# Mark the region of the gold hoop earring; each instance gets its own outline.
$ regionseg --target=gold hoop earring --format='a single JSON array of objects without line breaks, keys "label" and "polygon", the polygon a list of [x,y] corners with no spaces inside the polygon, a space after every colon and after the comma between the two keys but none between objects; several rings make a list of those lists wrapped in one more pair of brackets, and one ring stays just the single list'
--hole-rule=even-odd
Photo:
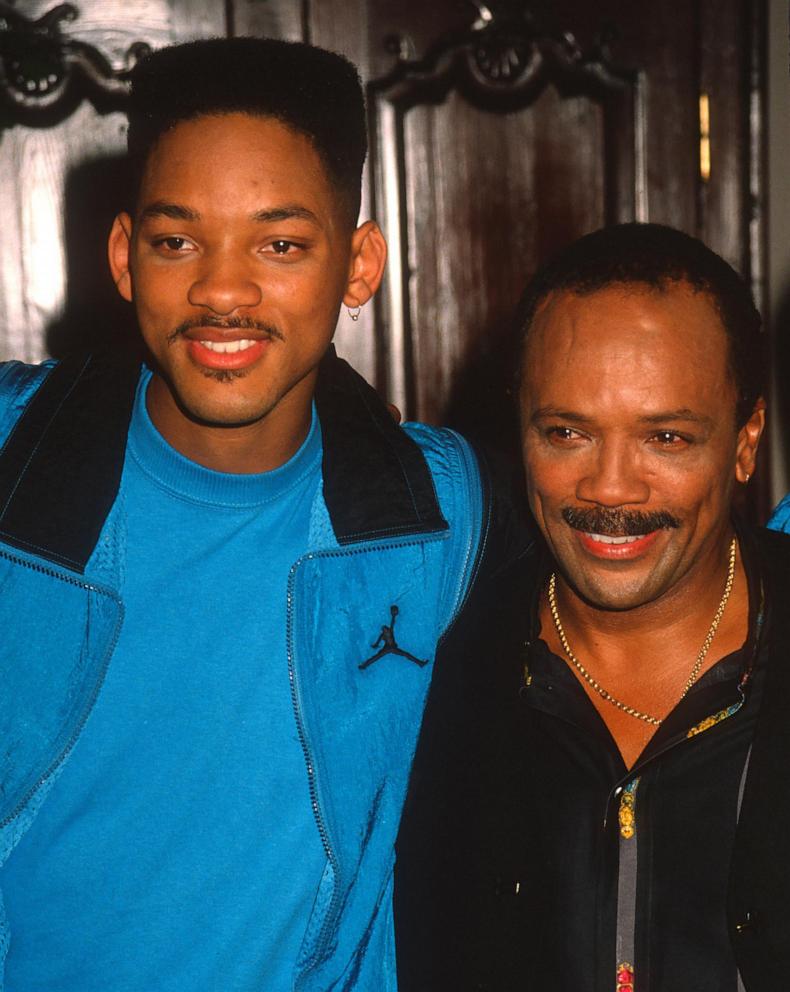
[{"label": "gold hoop earring", "polygon": [[347,307],[348,313],[352,321],[356,322],[359,318],[361,310],[361,306],[356,306],[355,308]]}]

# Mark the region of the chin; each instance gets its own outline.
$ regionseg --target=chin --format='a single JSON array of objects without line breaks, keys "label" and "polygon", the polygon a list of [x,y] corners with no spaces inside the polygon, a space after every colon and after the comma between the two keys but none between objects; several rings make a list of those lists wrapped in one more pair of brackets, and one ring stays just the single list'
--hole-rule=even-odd
[{"label": "chin", "polygon": [[615,584],[605,579],[601,582],[592,582],[583,580],[579,582],[572,582],[572,587],[580,598],[596,609],[616,612],[632,610],[647,604],[659,596],[661,591],[648,587],[645,583],[629,584]]},{"label": "chin", "polygon": [[179,405],[183,413],[192,421],[203,425],[229,428],[246,426],[264,418],[269,411],[269,407],[260,403],[230,402],[207,402],[202,398],[196,402],[189,402],[187,398],[179,399]]}]

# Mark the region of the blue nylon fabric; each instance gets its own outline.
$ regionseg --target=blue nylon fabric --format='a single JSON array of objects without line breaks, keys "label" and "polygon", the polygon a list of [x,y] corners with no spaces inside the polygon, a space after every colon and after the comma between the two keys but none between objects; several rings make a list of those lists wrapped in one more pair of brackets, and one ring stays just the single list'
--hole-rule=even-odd
[{"label": "blue nylon fabric", "polygon": [[[305,767],[295,728],[285,657],[285,590],[289,566],[306,547],[310,508],[320,472],[321,440],[316,421],[302,449],[286,464],[269,474],[236,476],[212,472],[182,458],[157,433],[146,413],[141,387],[133,419],[121,491],[126,506],[125,623],[103,689],[74,753],[37,819],[12,854],[2,875],[12,935],[6,975],[10,990],[78,992],[135,991],[141,987],[170,992],[199,988],[291,990],[294,961],[326,859],[310,807]],[[299,863],[299,872],[283,874],[282,865]]]},{"label": "blue nylon fabric", "polygon": [[767,524],[767,527],[776,531],[790,533],[790,494],[788,494],[778,503],[771,516]]},{"label": "blue nylon fabric", "polygon": [[[396,985],[391,909],[393,847],[432,666],[435,644],[454,619],[470,582],[481,532],[482,494],[475,459],[467,445],[450,432],[411,425],[406,428],[422,448],[431,469],[441,509],[450,526],[449,531],[338,548],[328,525],[328,515],[319,489],[311,511],[310,551],[291,567],[286,636],[296,696],[295,715],[312,781],[319,823],[333,853],[321,883],[300,949],[295,989],[304,992],[359,989],[363,992],[394,992]],[[106,523],[102,538],[85,574],[122,575],[116,534],[124,528],[124,505],[119,498]],[[40,614],[31,603],[29,625],[41,627],[54,666],[70,672],[76,662],[59,649],[63,632],[46,629],[44,604],[61,594],[56,579],[44,576],[37,600]],[[389,623],[392,604],[399,606],[396,634],[399,646],[429,663],[423,668],[398,655],[386,655],[364,671],[360,669],[383,625]],[[11,824],[15,841],[31,821],[47,790],[41,788]],[[17,575],[10,575],[6,591],[10,603],[15,602]],[[78,614],[72,624],[85,634]],[[4,422],[0,395],[0,426]]]},{"label": "blue nylon fabric", "polygon": [[36,391],[55,363],[51,361],[37,366],[29,366],[19,362],[9,362],[0,364],[0,445],[4,444],[10,432],[30,398]]}]

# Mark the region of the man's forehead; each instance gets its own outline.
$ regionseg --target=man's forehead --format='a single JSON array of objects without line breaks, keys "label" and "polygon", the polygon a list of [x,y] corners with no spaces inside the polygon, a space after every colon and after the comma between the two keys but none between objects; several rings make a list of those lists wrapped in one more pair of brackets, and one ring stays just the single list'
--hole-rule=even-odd
[{"label": "man's forehead", "polygon": [[591,291],[563,289],[550,292],[537,307],[525,344],[525,367],[557,357],[564,348],[581,351],[621,345],[626,341],[647,351],[658,346],[697,350],[701,348],[712,354],[720,353],[726,362],[729,351],[729,341],[716,304],[711,296],[686,282],[674,281],[658,287],[640,283],[616,283]]},{"label": "man's forehead", "polygon": [[587,411],[599,405],[620,405],[623,410],[650,409],[703,408],[706,415],[723,400],[728,403],[734,385],[729,366],[729,341],[712,298],[686,284],[674,283],[664,290],[640,285],[614,285],[591,293],[559,292],[550,296],[537,312],[525,346],[523,386],[531,406],[569,408],[583,401]]},{"label": "man's forehead", "polygon": [[[152,147],[145,161],[137,212],[150,211],[151,204],[170,203],[180,210],[196,211],[195,205],[182,199],[184,194],[200,199],[211,193],[213,204],[227,209],[235,204],[239,206],[247,193],[254,189],[263,213],[287,208],[288,215],[315,213],[317,202],[329,209],[337,199],[322,160],[309,137],[272,117],[235,113],[200,116],[181,121],[162,135]],[[223,193],[220,203],[217,198],[219,192]]]}]

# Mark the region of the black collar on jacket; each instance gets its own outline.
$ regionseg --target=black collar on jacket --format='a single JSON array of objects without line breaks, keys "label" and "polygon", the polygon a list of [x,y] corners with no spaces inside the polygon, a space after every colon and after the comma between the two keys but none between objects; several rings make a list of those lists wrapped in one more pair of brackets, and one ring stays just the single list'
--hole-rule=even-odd
[{"label": "black collar on jacket", "polygon": [[[82,574],[118,492],[139,371],[136,362],[119,363],[105,357],[71,358],[54,367],[27,406],[0,453],[0,540]],[[334,531],[340,544],[406,534],[442,531],[448,527],[439,507],[428,466],[417,444],[395,424],[375,391],[330,348],[320,366],[315,398],[322,431],[324,496]]]}]

